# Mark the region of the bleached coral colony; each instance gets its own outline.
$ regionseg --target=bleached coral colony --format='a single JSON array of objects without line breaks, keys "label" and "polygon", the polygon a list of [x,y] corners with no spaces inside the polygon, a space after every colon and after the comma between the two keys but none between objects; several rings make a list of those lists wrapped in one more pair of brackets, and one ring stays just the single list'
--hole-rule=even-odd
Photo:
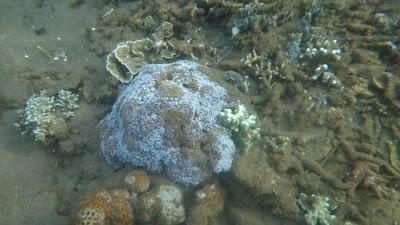
[{"label": "bleached coral colony", "polygon": [[74,111],[80,107],[77,103],[79,96],[70,91],[60,90],[56,96],[48,96],[46,91],[41,91],[40,93],[32,95],[26,102],[24,108],[19,110],[18,113],[19,120],[15,124],[15,126],[21,129],[23,134],[30,133],[34,137],[36,141],[45,142],[52,132],[52,128],[57,125],[65,123],[66,120],[74,116]]},{"label": "bleached coral colony", "polygon": [[119,166],[125,163],[144,168],[150,171],[159,173],[163,172],[172,180],[184,185],[193,186],[198,184],[211,176],[212,172],[220,173],[229,170],[235,153],[235,146],[229,135],[228,129],[219,125],[217,121],[219,113],[224,109],[229,107],[227,91],[215,82],[211,81],[208,76],[199,70],[199,65],[190,61],[179,61],[171,64],[149,64],[143,67],[134,79],[122,89],[112,111],[101,121],[100,125],[102,132],[101,148],[107,162],[115,166]]}]

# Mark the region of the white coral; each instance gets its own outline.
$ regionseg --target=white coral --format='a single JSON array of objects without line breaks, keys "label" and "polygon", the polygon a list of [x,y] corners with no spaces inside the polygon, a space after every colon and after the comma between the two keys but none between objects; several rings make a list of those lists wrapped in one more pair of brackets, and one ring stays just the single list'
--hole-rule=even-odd
[{"label": "white coral", "polygon": [[74,116],[74,111],[80,107],[77,104],[79,96],[69,91],[61,90],[57,96],[48,96],[46,91],[42,91],[38,94],[32,95],[26,102],[24,108],[19,110],[18,112],[20,119],[14,126],[21,128],[23,135],[30,132],[36,141],[46,142],[46,138],[49,134],[49,127],[58,123],[62,122],[66,119]]},{"label": "white coral", "polygon": [[56,106],[60,108],[62,110],[63,114],[66,118],[70,118],[74,116],[74,111],[78,109],[79,107],[80,106],[76,103],[79,99],[79,95],[75,94],[74,95],[71,91],[61,90],[58,93],[56,101]]},{"label": "white coral", "polygon": [[230,109],[226,109],[219,114],[219,118],[225,127],[230,130],[236,142],[246,151],[250,148],[251,142],[259,137],[260,129],[256,125],[256,116],[249,114],[246,109],[244,105],[240,104],[235,110]]}]

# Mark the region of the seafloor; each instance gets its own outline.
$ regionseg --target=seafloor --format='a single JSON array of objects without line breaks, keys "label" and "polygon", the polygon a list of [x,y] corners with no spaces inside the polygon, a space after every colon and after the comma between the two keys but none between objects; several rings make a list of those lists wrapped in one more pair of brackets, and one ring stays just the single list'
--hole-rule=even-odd
[{"label": "seafloor", "polygon": [[[0,225],[18,225],[73,224],[81,197],[98,190],[125,187],[124,178],[132,168],[125,167],[116,171],[106,164],[100,153],[97,124],[111,108],[118,91],[118,81],[106,71],[106,56],[122,41],[150,38],[163,41],[165,47],[154,55],[147,55],[143,63],[164,63],[184,59],[192,60],[216,70],[215,79],[237,96],[257,118],[261,135],[248,150],[237,153],[231,172],[214,177],[211,182],[218,182],[225,194],[223,211],[198,223],[191,221],[186,224],[232,224],[237,225],[288,224],[364,224],[385,225],[400,224],[400,2],[395,0],[287,0],[230,1],[226,0],[131,1],[113,0],[24,0],[14,1],[0,0]],[[45,142],[37,141],[28,133],[24,136],[15,125],[21,121],[18,111],[32,95],[45,91],[50,96],[61,90],[67,90],[79,95],[79,109],[74,112],[75,116],[67,120],[62,137],[55,135]],[[185,189],[189,214],[193,189]]]}]

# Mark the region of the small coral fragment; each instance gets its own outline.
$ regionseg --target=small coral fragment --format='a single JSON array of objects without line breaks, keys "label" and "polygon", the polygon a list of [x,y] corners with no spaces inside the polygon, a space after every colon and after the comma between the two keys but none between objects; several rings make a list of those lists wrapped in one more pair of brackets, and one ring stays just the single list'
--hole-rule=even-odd
[{"label": "small coral fragment", "polygon": [[66,127],[66,120],[74,116],[74,111],[80,107],[77,103],[79,96],[69,91],[61,90],[54,96],[48,96],[45,90],[38,94],[32,95],[27,101],[24,108],[18,111],[19,121],[15,125],[16,127],[21,128],[23,134],[31,133],[35,140],[45,143],[47,142],[49,137],[58,135],[55,134],[60,134],[59,129],[61,127]]},{"label": "small coral fragment", "polygon": [[219,117],[224,126],[229,129],[234,139],[239,146],[243,148],[244,151],[247,151],[251,146],[252,141],[258,138],[260,134],[260,129],[256,125],[256,116],[252,115],[249,115],[243,104],[239,104],[237,108],[233,110],[231,109],[226,109],[219,114]]},{"label": "small coral fragment", "polygon": [[318,225],[316,224],[327,225],[334,224],[335,220],[336,220],[336,216],[331,214],[335,207],[329,203],[329,199],[330,198],[316,195],[312,195],[308,196],[305,194],[303,192],[297,202],[300,207],[306,212],[304,216],[306,221],[308,225]]}]

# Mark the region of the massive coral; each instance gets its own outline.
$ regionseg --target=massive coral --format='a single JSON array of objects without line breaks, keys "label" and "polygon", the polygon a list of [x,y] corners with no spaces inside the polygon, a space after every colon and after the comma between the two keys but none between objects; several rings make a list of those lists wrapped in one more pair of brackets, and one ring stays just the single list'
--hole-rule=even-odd
[{"label": "massive coral", "polygon": [[173,181],[190,186],[196,185],[210,177],[213,171],[217,173],[226,171],[230,169],[235,151],[234,142],[230,139],[227,129],[217,124],[217,118],[220,112],[225,108],[229,107],[226,90],[215,82],[211,81],[204,73],[200,72],[199,65],[189,61],[181,61],[171,64],[146,65],[142,68],[132,82],[123,87],[115,104],[112,111],[101,121],[100,125],[102,132],[101,149],[107,162],[117,167],[126,163],[158,173],[164,172]]}]

